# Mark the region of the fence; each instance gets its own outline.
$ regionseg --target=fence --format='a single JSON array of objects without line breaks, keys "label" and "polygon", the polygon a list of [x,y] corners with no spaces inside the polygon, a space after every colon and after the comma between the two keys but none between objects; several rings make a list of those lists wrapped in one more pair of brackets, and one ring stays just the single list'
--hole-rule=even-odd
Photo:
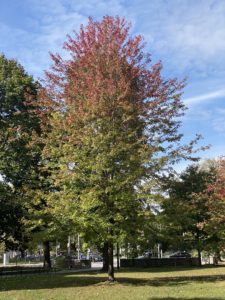
[{"label": "fence", "polygon": [[120,262],[121,267],[138,267],[142,268],[153,267],[174,266],[197,266],[199,265],[198,258],[148,258],[150,259],[145,258],[143,259],[121,259]]}]

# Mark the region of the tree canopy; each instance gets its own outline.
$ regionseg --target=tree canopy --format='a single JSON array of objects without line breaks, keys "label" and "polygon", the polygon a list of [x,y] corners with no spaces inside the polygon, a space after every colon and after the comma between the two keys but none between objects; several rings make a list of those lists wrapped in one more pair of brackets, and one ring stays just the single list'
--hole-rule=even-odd
[{"label": "tree canopy", "polygon": [[40,128],[39,120],[34,112],[34,108],[30,101],[34,102],[37,98],[38,86],[31,76],[26,73],[23,67],[14,60],[7,59],[4,55],[0,55],[0,174],[2,178],[0,195],[2,220],[1,233],[2,237],[10,236],[10,239],[3,238],[7,245],[9,245],[9,240],[14,241],[23,239],[22,234],[22,227],[21,218],[23,217],[24,185],[31,184],[33,170],[37,165],[39,154],[36,150],[36,146],[31,146],[33,132],[38,132]]},{"label": "tree canopy", "polygon": [[68,60],[62,59],[59,54],[52,55],[53,64],[46,77],[46,108],[53,108],[49,122],[52,129],[46,137],[43,158],[46,162],[45,169],[50,170],[50,178],[54,187],[52,193],[48,197],[48,201],[52,207],[64,207],[64,217],[73,216],[74,221],[87,236],[100,242],[109,244],[109,279],[113,280],[112,250],[114,242],[130,235],[134,235],[138,228],[139,220],[144,211],[145,203],[143,189],[143,184],[158,176],[164,168],[182,158],[189,158],[196,140],[187,145],[182,145],[181,140],[182,136],[179,132],[180,118],[184,112],[184,106],[180,99],[185,82],[166,78],[161,75],[162,63],[152,64],[150,55],[144,52],[144,44],[141,36],[132,37],[129,33],[130,26],[124,19],[106,16],[102,21],[94,21],[90,18],[87,27],[81,26],[79,33],[75,33],[74,37],[69,36],[63,47],[71,55]]},{"label": "tree canopy", "polygon": [[199,263],[201,260],[201,252],[207,244],[209,237],[209,235],[202,224],[209,220],[209,213],[207,197],[204,194],[209,184],[213,182],[215,176],[213,164],[207,169],[201,168],[201,165],[195,164],[187,167],[187,169],[178,177],[168,182],[168,191],[169,197],[164,199],[163,206],[162,205],[163,210],[165,230],[168,236],[168,239],[171,239],[170,244],[182,249],[197,249],[199,254]]}]

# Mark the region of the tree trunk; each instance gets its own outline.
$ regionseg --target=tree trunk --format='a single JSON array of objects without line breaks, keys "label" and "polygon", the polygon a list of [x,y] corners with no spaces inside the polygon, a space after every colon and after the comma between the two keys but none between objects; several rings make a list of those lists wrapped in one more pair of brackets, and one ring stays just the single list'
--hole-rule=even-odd
[{"label": "tree trunk", "polygon": [[114,243],[110,242],[108,244],[108,258],[109,262],[108,269],[108,281],[113,282],[115,280],[114,276],[114,272],[113,257],[113,244]]},{"label": "tree trunk", "polygon": [[25,249],[23,248],[20,249],[21,257],[22,260],[25,259]]},{"label": "tree trunk", "polygon": [[109,267],[109,263],[108,248],[108,242],[105,242],[102,250],[103,258],[103,264],[102,271],[103,271],[107,272]]},{"label": "tree trunk", "polygon": [[49,241],[45,241],[43,242],[44,254],[44,268],[49,269],[51,268],[50,250],[50,243]]},{"label": "tree trunk", "polygon": [[220,254],[220,250],[218,249],[216,249],[215,253],[215,257],[217,261],[218,263],[218,261],[221,262],[222,262],[221,255]]},{"label": "tree trunk", "polygon": [[119,243],[117,243],[117,269],[121,268],[120,267],[120,258],[119,247]]},{"label": "tree trunk", "polygon": [[201,259],[201,243],[200,245],[201,241],[200,243],[199,231],[197,231],[197,245],[198,259],[198,265],[201,266],[202,266]]},{"label": "tree trunk", "polygon": [[197,249],[198,253],[198,263],[200,267],[202,265],[201,260],[201,252],[200,248]]}]

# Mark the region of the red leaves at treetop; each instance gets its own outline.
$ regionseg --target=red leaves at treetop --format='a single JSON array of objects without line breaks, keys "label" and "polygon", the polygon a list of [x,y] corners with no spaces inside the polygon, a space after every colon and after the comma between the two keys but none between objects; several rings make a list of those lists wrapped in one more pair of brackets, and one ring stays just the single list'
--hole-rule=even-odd
[{"label": "red leaves at treetop", "polygon": [[[128,36],[130,25],[123,19],[106,16],[101,22],[96,22],[89,18],[89,22],[86,28],[81,26],[79,34],[75,33],[75,37],[68,36],[68,40],[64,45],[64,49],[70,53],[71,59],[65,61],[57,54],[52,56],[53,62],[52,71],[47,73],[48,88],[54,96],[58,102],[62,101],[65,105],[74,106],[74,117],[80,117],[91,110],[95,116],[107,115],[112,116],[115,104],[125,110],[133,109],[137,110],[140,116],[149,117],[149,110],[151,110],[151,118],[157,115],[160,121],[165,120],[169,121],[169,117],[181,114],[183,106],[180,101],[180,90],[184,87],[184,82],[179,82],[175,79],[166,81],[161,76],[161,63],[150,66],[151,61],[149,54],[144,54],[143,49],[144,45],[141,36],[131,37]],[[103,104],[105,110],[101,109]]]}]

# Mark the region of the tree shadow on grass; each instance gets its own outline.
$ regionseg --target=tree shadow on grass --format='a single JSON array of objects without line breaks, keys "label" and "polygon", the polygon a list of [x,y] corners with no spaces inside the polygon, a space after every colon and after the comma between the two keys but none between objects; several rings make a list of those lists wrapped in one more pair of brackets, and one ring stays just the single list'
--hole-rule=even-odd
[{"label": "tree shadow on grass", "polygon": [[120,272],[126,273],[135,272],[141,273],[142,272],[161,273],[164,273],[169,272],[169,273],[181,271],[185,271],[200,270],[205,270],[217,268],[224,268],[225,270],[225,266],[221,265],[220,266],[216,265],[205,265],[200,267],[196,266],[175,266],[163,267],[137,268],[123,268],[118,271]]},{"label": "tree shadow on grass", "polygon": [[[0,278],[0,291],[21,290],[27,290],[50,289],[78,287],[83,287],[95,285],[97,286],[101,285],[106,284],[106,277],[100,277],[98,273],[94,272],[88,273],[61,274],[53,275],[46,275],[14,276],[4,277]],[[212,283],[220,282],[225,280],[225,275],[215,275],[189,276],[169,277],[153,278],[147,279],[143,278],[139,278],[119,277],[118,273],[117,283],[126,286],[141,286],[164,287],[168,287],[182,285],[186,285],[192,283],[203,283],[208,282]],[[152,300],[156,300],[158,298],[148,298]],[[172,300],[177,298],[168,298],[168,300]],[[195,299],[204,300],[199,298]]]},{"label": "tree shadow on grass", "polygon": [[120,277],[117,282],[124,284],[125,285],[130,285],[141,286],[145,285],[157,287],[169,286],[167,287],[182,285],[186,285],[192,283],[205,283],[210,282],[210,283],[214,282],[214,283],[218,282],[225,281],[225,275],[204,275],[200,276],[189,276],[169,277],[164,277],[148,279]]}]

